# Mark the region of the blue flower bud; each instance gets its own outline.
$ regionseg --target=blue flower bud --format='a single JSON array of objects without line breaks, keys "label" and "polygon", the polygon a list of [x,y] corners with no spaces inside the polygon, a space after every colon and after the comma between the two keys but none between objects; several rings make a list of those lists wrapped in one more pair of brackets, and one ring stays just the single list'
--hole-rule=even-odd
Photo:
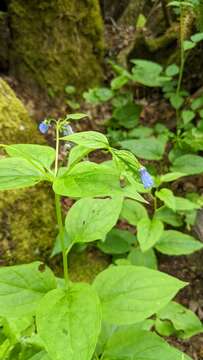
[{"label": "blue flower bud", "polygon": [[72,128],[69,124],[68,124],[64,126],[63,131],[63,135],[66,136],[73,134],[74,132]]},{"label": "blue flower bud", "polygon": [[154,184],[154,182],[151,176],[148,172],[146,168],[145,167],[141,167],[139,171],[142,183],[143,183],[145,189],[147,189],[153,186]]},{"label": "blue flower bud", "polygon": [[49,125],[43,122],[42,121],[39,125],[39,130],[42,134],[46,134],[48,132],[49,126]]}]

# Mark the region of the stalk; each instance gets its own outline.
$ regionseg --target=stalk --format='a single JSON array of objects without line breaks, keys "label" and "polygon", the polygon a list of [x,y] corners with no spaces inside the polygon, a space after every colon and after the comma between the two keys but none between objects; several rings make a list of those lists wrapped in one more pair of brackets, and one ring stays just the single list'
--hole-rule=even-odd
[{"label": "stalk", "polygon": [[[55,202],[56,214],[57,222],[59,230],[59,235],[62,252],[63,264],[64,279],[67,287],[69,283],[68,268],[67,258],[65,245],[64,238],[64,228],[62,216],[61,205],[61,199],[60,195],[55,194]],[[55,171],[54,173],[56,178],[58,171],[58,166],[59,146],[59,123],[57,123],[56,126],[56,148],[55,167]]]}]

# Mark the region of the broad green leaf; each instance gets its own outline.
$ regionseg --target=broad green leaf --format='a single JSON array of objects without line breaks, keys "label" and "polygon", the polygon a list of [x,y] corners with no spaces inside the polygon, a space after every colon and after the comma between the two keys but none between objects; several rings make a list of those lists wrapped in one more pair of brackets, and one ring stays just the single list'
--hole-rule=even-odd
[{"label": "broad green leaf", "polygon": [[104,242],[99,242],[98,245],[99,249],[108,254],[123,254],[129,252],[130,249],[132,244],[135,243],[136,239],[135,235],[126,230],[122,230],[118,229],[114,228],[116,229],[113,229],[108,233]]},{"label": "broad green leaf", "polygon": [[136,82],[146,86],[153,87],[157,87],[162,86],[163,83],[170,80],[172,78],[165,76],[162,75],[163,67],[160,65],[151,61],[138,59],[137,59],[130,61],[135,65],[132,70],[132,79]]},{"label": "broad green leaf", "polygon": [[187,154],[179,157],[173,161],[172,167],[172,171],[179,171],[187,175],[193,175],[203,173],[203,157],[196,155],[191,154]]},{"label": "broad green leaf", "polygon": [[170,102],[173,107],[177,110],[180,109],[184,102],[184,98],[179,94],[173,93],[170,97]]},{"label": "broad green leaf", "polygon": [[41,268],[41,262],[35,262],[30,264],[24,265],[20,265],[0,268],[0,315],[7,317],[20,317],[31,314],[35,314],[36,307],[43,296],[49,291],[56,287],[56,281],[54,276],[52,272],[49,268]]},{"label": "broad green leaf", "polygon": [[200,208],[200,205],[189,200],[181,197],[175,197],[175,209],[178,211],[188,211]]},{"label": "broad green leaf", "polygon": [[203,243],[202,243],[198,241],[193,237],[189,235],[173,230],[165,230],[159,242],[155,245],[156,249],[162,253],[169,255],[185,255],[190,254],[194,252],[203,248]]},{"label": "broad green leaf", "polygon": [[130,252],[128,256],[128,259],[132,265],[141,266],[142,266],[153,269],[157,269],[157,261],[155,253],[153,249],[149,249],[149,250],[143,253],[140,249],[140,248],[137,247]]},{"label": "broad green leaf", "polygon": [[102,164],[98,164],[86,161],[76,164],[71,170],[67,171],[61,176],[55,179],[53,187],[55,193],[66,196],[79,198],[78,197],[110,196],[115,194],[119,194],[123,191],[120,186],[120,180],[118,171],[115,169]]},{"label": "broad green leaf", "polygon": [[120,125],[124,127],[124,128],[131,129],[135,127],[138,124],[139,118],[142,108],[141,106],[134,103],[129,103],[125,105],[114,110],[112,117],[116,119]]},{"label": "broad green leaf", "polygon": [[69,154],[68,161],[68,166],[69,168],[74,166],[75,165],[79,162],[90,153],[93,149],[92,149],[79,145],[72,147]]},{"label": "broad green leaf", "polygon": [[195,117],[196,115],[194,111],[190,110],[183,110],[181,114],[183,121],[184,125],[186,125],[192,121]]},{"label": "broad green leaf", "polygon": [[15,157],[13,158],[4,158],[0,160],[0,190],[8,190],[22,188],[32,186],[36,184],[40,181],[45,179],[45,175],[42,171],[31,164],[25,159],[21,157]]},{"label": "broad green leaf", "polygon": [[132,225],[136,226],[139,220],[140,220],[143,218],[147,218],[148,216],[147,211],[144,206],[137,202],[133,200],[129,199],[124,199],[122,210],[120,216],[121,219],[125,219],[131,225]]},{"label": "broad green leaf", "polygon": [[160,176],[160,181],[161,183],[166,182],[170,182],[180,178],[181,177],[185,176],[185,174],[180,172],[171,172]]},{"label": "broad green leaf", "polygon": [[136,323],[144,320],[164,307],[186,283],[158,271],[126,264],[125,266],[112,266],[100,273],[95,279],[93,285],[96,290],[97,291],[101,301],[103,314],[103,319],[108,322],[119,325]]},{"label": "broad green leaf", "polygon": [[76,113],[74,114],[70,114],[66,115],[66,120],[79,120],[83,118],[88,117],[88,115],[83,113]]},{"label": "broad green leaf", "polygon": [[128,138],[143,138],[148,137],[152,135],[153,135],[153,129],[149,127],[143,126],[139,126],[133,129],[128,132]]},{"label": "broad green leaf", "polygon": [[185,51],[187,51],[195,47],[196,45],[196,43],[192,41],[188,40],[185,40],[183,43],[184,52]]},{"label": "broad green leaf", "polygon": [[159,199],[165,203],[165,205],[175,211],[176,209],[176,207],[175,196],[174,196],[172,191],[168,189],[164,188],[160,189],[162,190],[156,191],[155,195],[159,198]]},{"label": "broad green leaf", "polygon": [[161,221],[154,217],[151,221],[149,218],[142,218],[137,224],[137,239],[139,243],[141,250],[144,252],[148,250],[154,246],[159,240],[163,232],[164,228],[162,221]]},{"label": "broad green leaf", "polygon": [[200,96],[200,97],[193,99],[191,105],[191,109],[195,111],[203,107],[203,96]]},{"label": "broad green leaf", "polygon": [[202,41],[203,39],[203,32],[199,33],[197,33],[191,36],[191,40],[196,43]]},{"label": "broad green leaf", "polygon": [[5,149],[9,156],[14,157],[21,157],[34,164],[35,162],[41,166],[46,168],[50,168],[55,159],[55,149],[51,147],[43,145],[27,144],[16,144],[14,145],[9,145],[5,146]]},{"label": "broad green leaf", "polygon": [[172,64],[168,66],[167,67],[165,71],[166,75],[170,77],[172,77],[178,74],[179,74],[180,69],[176,64]]},{"label": "broad green leaf", "polygon": [[48,355],[46,351],[42,350],[40,351],[39,351],[33,355],[32,354],[28,355],[30,354],[22,354],[22,357],[20,353],[20,358],[17,360],[52,360]]},{"label": "broad green leaf", "polygon": [[155,213],[155,217],[164,222],[175,227],[178,227],[183,225],[183,222],[181,216],[165,206],[163,206],[158,209],[157,209]]},{"label": "broad green leaf", "polygon": [[171,346],[164,340],[155,333],[147,331],[134,329],[133,327],[130,327],[126,329],[120,329],[114,332],[107,343],[104,351],[103,360],[118,360],[124,359],[127,360],[186,360],[192,360],[191,358],[183,353],[177,349]]},{"label": "broad green leaf", "polygon": [[170,302],[170,303],[165,306],[167,307],[165,307],[159,311],[157,315],[160,320],[167,320],[171,321],[179,336],[184,339],[190,338],[190,337],[195,335],[201,332],[203,332],[203,325],[197,316],[190,310],[179,304],[175,302]]},{"label": "broad green leaf", "polygon": [[92,149],[96,149],[109,148],[109,144],[107,139],[106,136],[101,133],[94,131],[85,131],[87,132],[82,132],[76,133],[63,137],[62,140],[70,141],[82,146]]},{"label": "broad green leaf", "polygon": [[121,141],[120,144],[123,148],[132,151],[137,157],[148,160],[160,160],[162,157],[164,153],[167,140],[165,137],[160,137],[158,138],[152,137],[148,138],[142,138],[138,140],[133,139]]},{"label": "broad green leaf", "polygon": [[121,165],[123,169],[129,170],[137,175],[140,167],[140,164],[134,155],[130,152],[125,150],[121,150],[113,149],[113,155],[114,161],[117,163],[118,167],[120,163],[120,167]]},{"label": "broad green leaf", "polygon": [[108,101],[114,96],[114,92],[110,89],[108,88],[102,87],[100,88],[95,88],[91,89],[83,94],[84,99],[89,103],[96,104],[102,103]]},{"label": "broad green leaf", "polygon": [[[56,238],[54,246],[51,254],[50,257],[52,257],[58,254],[62,251],[61,246],[60,234],[58,234]],[[70,247],[71,243],[71,242],[65,229],[64,234],[64,240],[65,248],[68,249]]]},{"label": "broad green leaf", "polygon": [[123,197],[116,197],[111,199],[99,199],[87,198],[78,200],[71,208],[68,213],[66,217],[65,224],[67,235],[71,243],[83,242],[90,242],[96,240],[104,239],[106,235],[112,228],[116,223],[119,217],[120,212],[122,207]]},{"label": "broad green leaf", "polygon": [[123,74],[119,76],[118,76],[111,81],[111,86],[112,90],[117,90],[119,89],[129,82],[129,76],[125,75],[127,74]]},{"label": "broad green leaf", "polygon": [[37,311],[36,322],[39,336],[43,341],[48,354],[52,359],[69,360],[74,360],[78,359],[83,360],[91,359],[94,351],[101,326],[101,308],[98,297],[96,293],[91,286],[87,284],[78,283],[76,284],[71,284],[68,289],[56,289],[47,293],[40,303]]}]

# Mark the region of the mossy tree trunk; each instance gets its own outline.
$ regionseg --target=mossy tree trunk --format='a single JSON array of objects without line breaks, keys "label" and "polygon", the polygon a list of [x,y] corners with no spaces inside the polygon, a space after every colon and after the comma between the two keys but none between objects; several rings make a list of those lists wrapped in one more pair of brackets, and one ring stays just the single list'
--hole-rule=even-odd
[{"label": "mossy tree trunk", "polygon": [[21,82],[43,90],[47,93],[57,96],[63,96],[65,85],[74,85],[80,91],[97,84],[102,79],[102,57],[104,44],[103,43],[103,25],[98,0],[43,0],[39,1],[27,0],[11,0],[9,7],[9,14],[11,35],[10,64],[11,73]]}]

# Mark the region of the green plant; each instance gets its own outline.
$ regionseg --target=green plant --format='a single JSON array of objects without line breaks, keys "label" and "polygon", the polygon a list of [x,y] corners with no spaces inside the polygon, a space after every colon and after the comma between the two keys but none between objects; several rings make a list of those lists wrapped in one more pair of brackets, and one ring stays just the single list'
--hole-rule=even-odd
[{"label": "green plant", "polygon": [[[47,181],[52,185],[56,201],[56,214],[63,259],[64,279],[57,278],[49,268],[40,262],[0,268],[0,358],[6,360],[61,360],[122,359],[120,358],[139,360],[143,353],[146,360],[151,360],[160,356],[165,359],[181,360],[183,353],[168,345],[160,336],[150,331],[155,321],[149,318],[156,313],[160,322],[168,318],[167,309],[162,311],[170,302],[174,295],[187,284],[164,273],[143,267],[117,265],[111,266],[96,277],[92,285],[84,283],[74,283],[70,280],[68,272],[68,253],[75,243],[85,243],[104,238],[117,221],[125,198],[130,198],[142,202],[146,202],[136,189],[139,182],[135,182],[134,177],[139,179],[140,173],[145,187],[152,185],[152,179],[131,152],[113,149],[104,135],[96,132],[84,132],[62,136],[70,121],[83,118],[85,114],[70,114],[64,119],[56,120],[47,120],[39,126],[44,134],[53,123],[56,129],[56,150],[50,147],[32,144],[2,145],[8,156],[0,160],[0,191],[32,186],[41,181]],[[101,164],[97,164],[83,159],[87,154],[96,149],[103,149],[112,155],[112,160]],[[60,140],[76,144],[70,151],[67,165],[59,168],[58,159]],[[68,212],[64,222],[61,207],[60,196],[68,196],[77,200]],[[179,329],[179,325],[170,317],[174,328]],[[191,358],[185,355],[186,360]]]}]

